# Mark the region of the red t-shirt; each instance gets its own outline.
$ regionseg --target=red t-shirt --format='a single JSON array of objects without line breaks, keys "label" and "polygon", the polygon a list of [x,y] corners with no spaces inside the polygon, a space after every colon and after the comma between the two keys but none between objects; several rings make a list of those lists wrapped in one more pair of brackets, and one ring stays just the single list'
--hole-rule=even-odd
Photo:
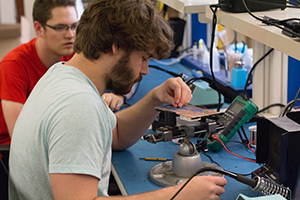
[{"label": "red t-shirt", "polygon": [[[4,57],[0,63],[0,99],[8,100],[24,104],[34,87],[40,78],[44,75],[47,70],[47,68],[38,57],[35,47],[36,37],[30,41],[17,47],[10,52]],[[0,100],[0,144],[10,144],[10,139],[5,121],[3,114],[1,102]],[[73,55],[68,56],[64,56],[61,61],[68,61]]]}]

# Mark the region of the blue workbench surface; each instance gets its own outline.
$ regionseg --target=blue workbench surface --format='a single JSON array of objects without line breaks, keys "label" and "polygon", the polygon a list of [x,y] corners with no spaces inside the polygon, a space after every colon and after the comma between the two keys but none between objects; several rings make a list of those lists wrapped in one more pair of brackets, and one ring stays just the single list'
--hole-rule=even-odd
[{"label": "blue workbench surface", "polygon": [[[125,189],[128,194],[134,194],[144,192],[161,188],[150,181],[148,177],[151,168],[160,163],[157,161],[148,161],[142,160],[139,158],[150,157],[154,157],[173,158],[173,156],[178,149],[178,144],[173,143],[172,141],[166,142],[161,142],[154,144],[149,143],[143,140],[141,140],[125,151],[113,152],[112,159],[112,163]],[[249,174],[260,166],[259,164],[248,161],[230,154],[224,149],[223,149],[216,153],[210,152],[207,153],[213,158],[214,161],[218,162],[223,169],[237,173],[244,174]],[[260,196],[259,193],[251,190],[249,186],[238,182],[231,178],[225,177],[228,182],[225,188],[225,194],[221,195],[221,200],[235,200],[237,196],[241,193],[250,197]],[[255,159],[254,153],[241,144],[237,132],[226,146],[233,152],[239,155]],[[201,157],[203,161],[210,162],[209,158],[201,153]],[[244,125],[245,130],[248,134],[248,126],[253,125],[253,123]],[[153,133],[155,132],[151,130],[148,130],[146,134]],[[191,141],[196,143],[197,138],[192,138]]]},{"label": "blue workbench surface", "polygon": [[[144,140],[140,140],[127,150],[118,152],[113,152],[112,159],[112,164],[127,193],[128,194],[132,194],[144,192],[161,188],[161,187],[151,182],[148,177],[151,168],[160,163],[156,161],[148,161],[142,160],[139,158],[150,157],[157,157],[172,158],[178,149],[178,144],[171,142],[160,142],[156,144],[151,144]],[[260,165],[237,157],[230,154],[224,149],[217,153],[209,152],[208,153],[223,169],[234,172],[244,174],[248,174],[260,167]],[[149,74],[143,77],[143,79],[137,88],[136,92],[127,102],[130,106],[139,100],[153,88],[161,84],[166,80],[175,76],[173,76],[163,71],[158,70],[154,68],[149,68]],[[238,182],[230,178],[226,177],[228,183],[225,187],[226,192],[220,198],[224,200],[235,200],[240,193],[250,196],[258,196],[257,192],[251,190],[248,186]],[[191,70],[178,62],[171,65],[163,64],[159,63],[154,60],[150,60],[148,65],[154,65],[166,70],[174,72],[179,74],[182,73],[186,74],[189,78],[193,78],[193,74]],[[255,154],[240,143],[234,142],[229,142],[227,145],[229,149],[235,153],[246,157],[255,158]],[[201,153],[202,161],[210,162],[209,158]],[[232,141],[240,141],[238,134],[235,134],[231,140]],[[174,59],[167,59],[162,62],[169,63]],[[145,134],[154,133],[152,130],[148,130]],[[249,125],[245,125],[245,130],[247,131]],[[197,139],[193,138],[191,141],[195,143]]]}]

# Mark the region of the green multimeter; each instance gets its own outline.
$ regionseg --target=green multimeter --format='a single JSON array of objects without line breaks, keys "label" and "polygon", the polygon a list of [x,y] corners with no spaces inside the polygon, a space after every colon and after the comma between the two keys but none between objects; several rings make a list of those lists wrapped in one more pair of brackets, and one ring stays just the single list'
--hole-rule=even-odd
[{"label": "green multimeter", "polygon": [[[225,144],[229,141],[236,132],[244,123],[249,122],[252,117],[256,114],[257,110],[257,106],[249,100],[244,100],[241,96],[237,96],[228,108],[217,121],[217,124],[222,125],[224,125],[225,128],[213,134],[216,136]],[[215,152],[219,151],[222,147],[223,147],[221,143],[215,139],[209,136],[212,136],[207,134],[206,134],[205,138],[207,142],[207,148]]]}]

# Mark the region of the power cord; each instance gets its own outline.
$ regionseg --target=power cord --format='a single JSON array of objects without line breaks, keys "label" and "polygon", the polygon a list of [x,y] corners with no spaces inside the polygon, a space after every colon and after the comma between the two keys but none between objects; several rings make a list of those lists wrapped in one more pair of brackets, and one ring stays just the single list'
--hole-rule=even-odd
[{"label": "power cord", "polygon": [[229,150],[226,146],[218,137],[213,134],[214,135],[211,135],[212,138],[220,142],[225,149],[225,150],[231,154],[243,159],[253,162],[256,162],[256,160],[249,158],[241,156]]},{"label": "power cord", "polygon": [[248,99],[247,94],[246,96],[247,87],[252,83],[249,83],[250,78],[252,73],[253,73],[254,70],[260,62],[266,58],[272,51],[273,53],[274,48],[271,48],[268,52],[259,59],[253,66],[249,72],[247,78],[245,86],[243,91],[242,96],[243,97],[246,99]]},{"label": "power cord", "polygon": [[171,62],[163,62],[156,59],[153,59],[154,61],[160,64],[165,65],[170,65],[180,62],[181,59],[189,55],[192,55],[193,53],[194,52],[190,52],[188,53],[184,53],[177,58],[173,58]]},{"label": "power cord", "polygon": [[188,76],[186,74],[182,73],[179,74],[168,70],[163,69],[163,68],[153,65],[149,65],[150,68],[152,68],[163,71],[175,77],[181,77],[184,81],[188,79]]},{"label": "power cord", "polygon": [[294,99],[295,100],[293,100],[287,104],[280,114],[279,117],[283,117],[287,114],[286,113],[291,111],[295,103],[300,102],[300,98],[299,100],[298,98],[300,91],[300,87],[299,87],[296,95]]},{"label": "power cord", "polygon": [[[269,19],[265,17],[266,18],[260,18],[256,16],[251,12],[246,4],[245,0],[242,0],[245,8],[250,15],[254,18],[268,25],[272,25],[283,30],[284,33],[287,34],[294,36],[300,37],[300,33],[294,32],[296,31],[291,30],[291,27],[293,30],[293,26],[289,25],[289,23],[281,24],[279,20],[277,20],[269,18]],[[252,0],[247,0],[249,1],[266,4],[281,6],[293,8],[300,8],[300,7],[290,6],[285,5],[281,4],[270,3],[258,1]]]},{"label": "power cord", "polygon": [[289,109],[294,106],[295,103],[300,102],[300,99],[296,99],[298,100],[293,100],[287,104],[283,110],[280,114],[279,116],[282,117],[284,117]]},{"label": "power cord", "polygon": [[264,112],[266,110],[270,109],[272,107],[276,107],[277,106],[281,107],[285,107],[285,105],[280,103],[274,103],[276,104],[272,104],[260,110],[255,114],[258,114]]},{"label": "power cord", "polygon": [[[218,104],[217,111],[220,111],[221,105],[222,107],[221,98],[221,92],[220,94],[221,88],[219,88],[220,85],[221,84],[216,81],[213,70],[213,48],[215,36],[215,30],[217,23],[217,19],[216,12],[218,8],[223,7],[227,7],[228,5],[229,4],[224,4],[220,3],[222,4],[216,4],[210,5],[210,8],[213,13],[212,26],[211,44],[210,49],[210,68],[212,79],[209,83],[208,80],[209,79],[205,79],[206,82],[208,82],[210,87],[214,89],[218,92]],[[199,77],[201,78],[196,78],[192,80],[191,80],[186,84],[190,84],[196,80],[204,79],[204,77]]]},{"label": "power cord", "polygon": [[[299,87],[296,95],[294,99],[295,102],[298,98],[300,91],[300,87]],[[292,109],[292,107],[290,107],[287,112],[290,112]]]},{"label": "power cord", "polygon": [[[212,26],[211,40],[210,53],[210,67],[212,79],[211,85],[215,85],[216,80],[214,75],[213,68],[213,48],[215,36],[215,30],[217,23],[217,17],[216,13],[217,9],[222,5],[217,4],[215,5],[210,5],[210,8],[213,13]],[[217,111],[220,111],[221,105],[221,94],[218,88],[218,104]],[[218,87],[217,85],[216,87]]]}]

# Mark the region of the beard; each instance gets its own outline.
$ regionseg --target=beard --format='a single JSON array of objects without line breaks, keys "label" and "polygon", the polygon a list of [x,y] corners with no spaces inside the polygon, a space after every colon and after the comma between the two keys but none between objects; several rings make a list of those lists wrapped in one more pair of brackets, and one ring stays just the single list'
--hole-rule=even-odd
[{"label": "beard", "polygon": [[122,56],[115,66],[112,69],[110,75],[106,77],[106,88],[112,91],[117,94],[123,95],[128,93],[130,92],[132,87],[136,82],[140,82],[142,79],[142,75],[140,74],[138,78],[135,78],[134,75],[133,69],[131,68],[129,63],[130,59],[130,53],[127,53],[123,56]]}]

